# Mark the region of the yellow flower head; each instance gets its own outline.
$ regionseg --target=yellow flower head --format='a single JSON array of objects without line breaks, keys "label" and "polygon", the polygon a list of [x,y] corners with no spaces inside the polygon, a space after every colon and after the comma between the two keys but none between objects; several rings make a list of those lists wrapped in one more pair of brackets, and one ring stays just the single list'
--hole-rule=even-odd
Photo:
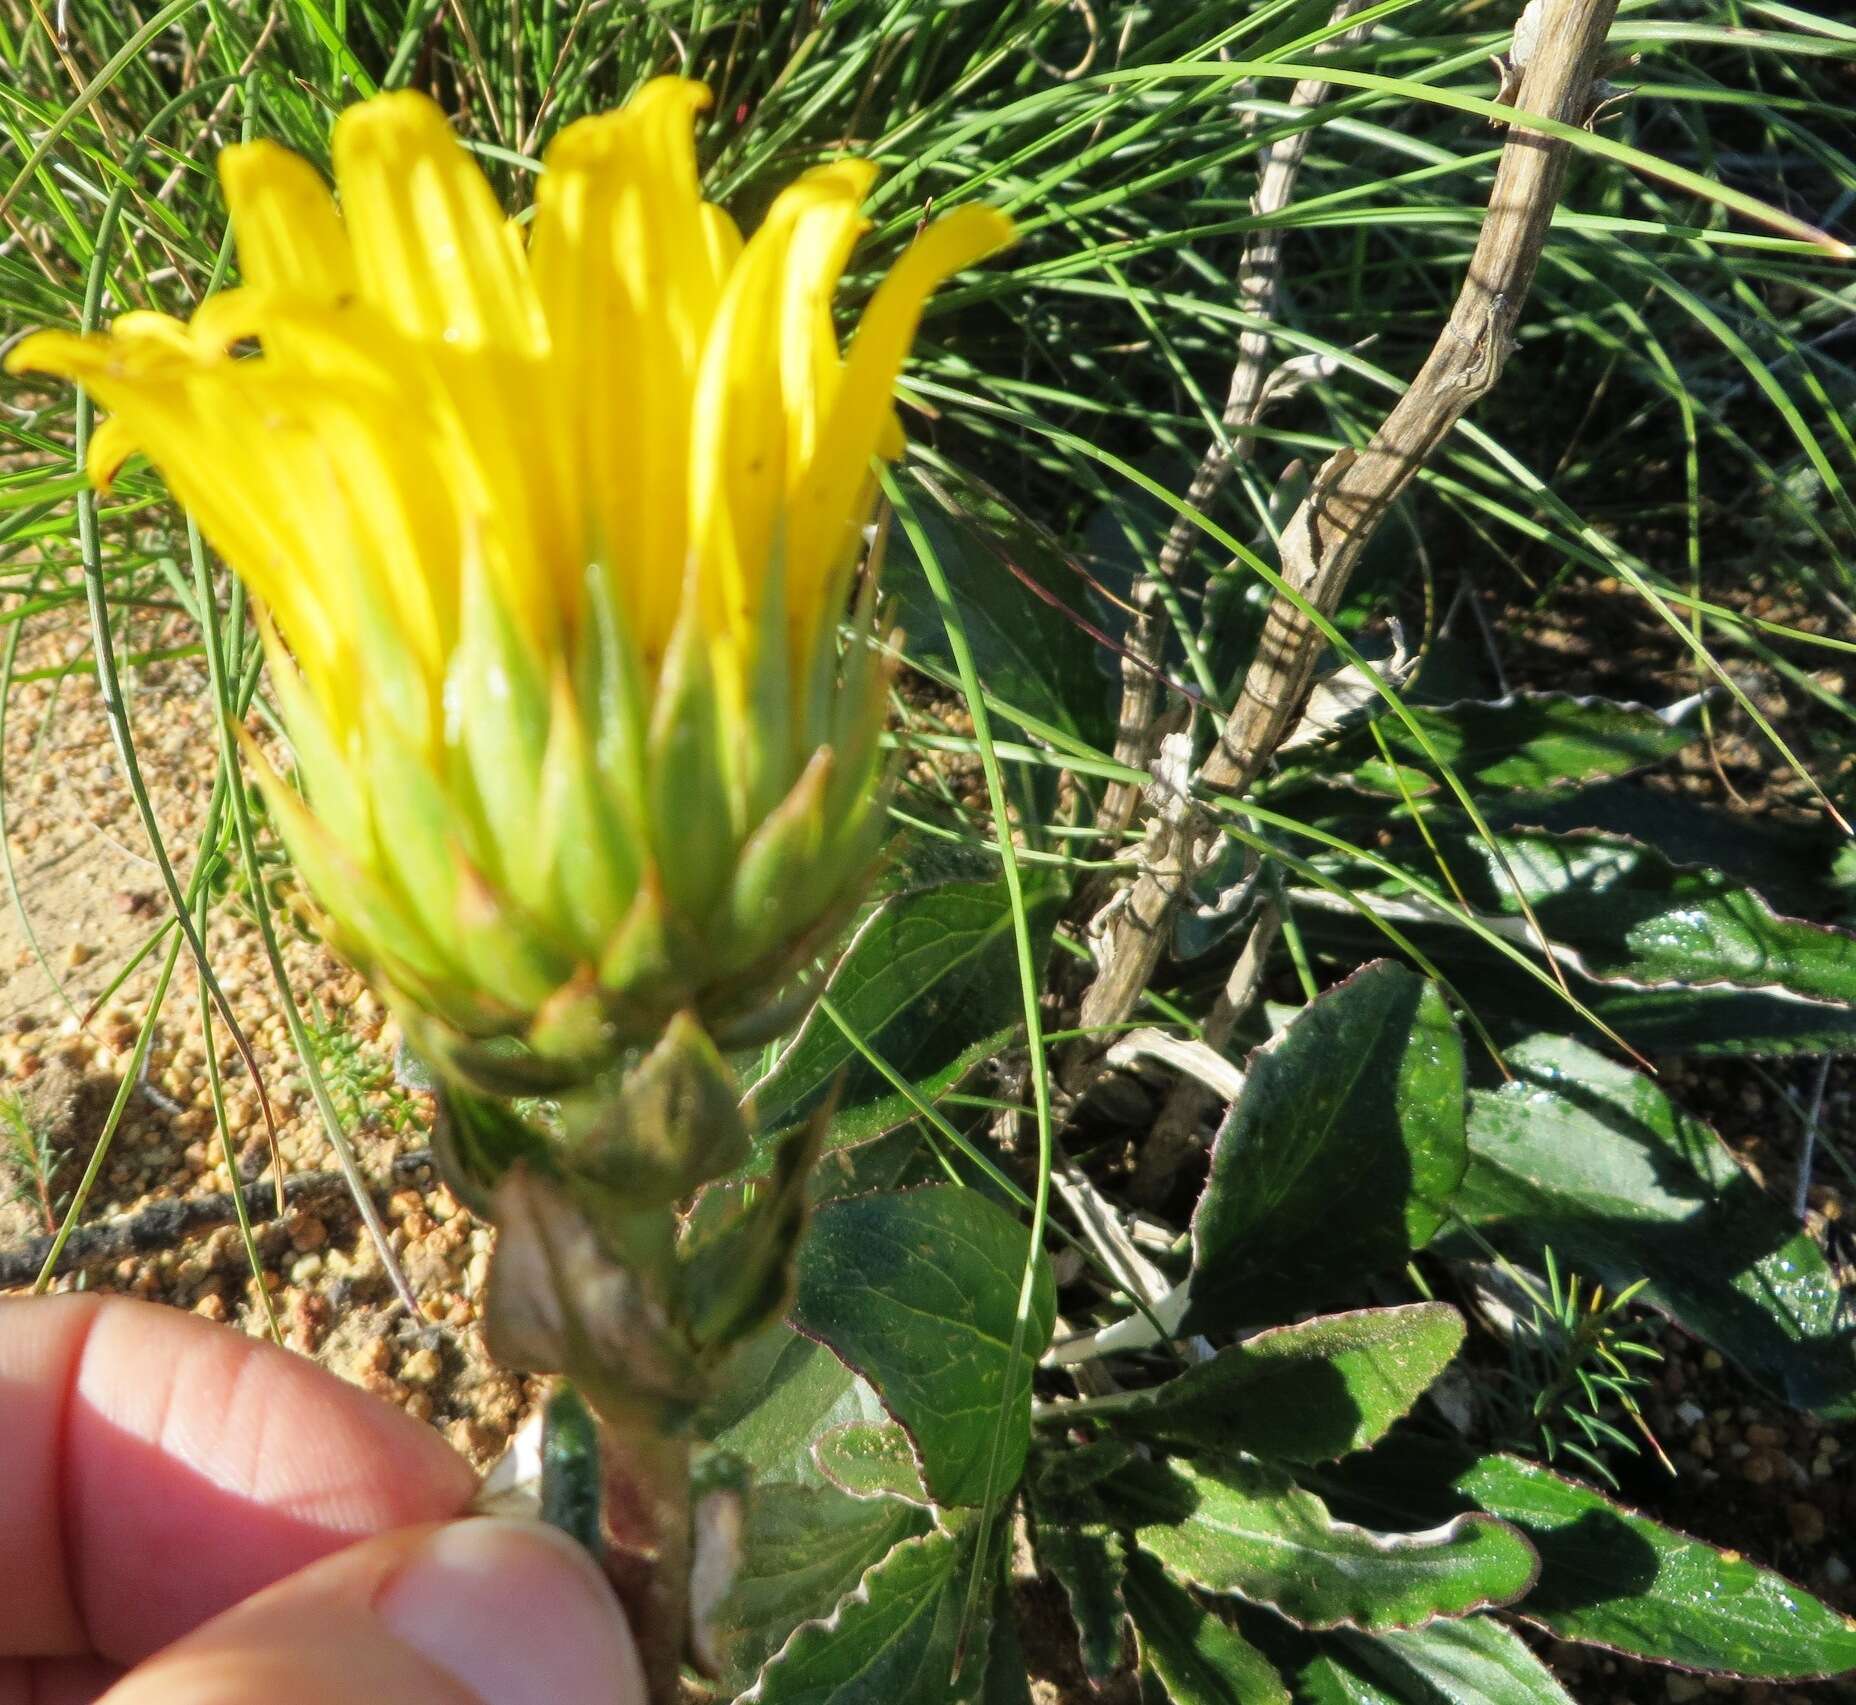
[{"label": "yellow flower head", "polygon": [[395,92],[347,110],[333,131],[337,201],[306,161],[267,141],[228,148],[219,163],[245,282],[180,320],[126,312],[105,337],[40,332],[14,350],[8,368],[78,379],[110,413],[89,448],[98,485],[140,450],[262,602],[274,684],[309,802],[266,775],[275,813],[338,943],[402,1005],[470,1037],[522,1035],[547,1053],[644,1040],[683,1007],[721,1021],[755,1010],[841,915],[874,848],[882,676],[867,645],[840,654],[836,636],[874,501],[872,461],[902,448],[890,395],[929,292],[1011,236],[997,211],[966,206],[926,228],[880,283],[841,353],[830,311],[874,171],[856,159],[816,167],[787,188],[745,243],[726,213],[701,199],[692,134],[703,87],[662,78],[617,111],[571,124],[548,149],[526,244],[431,100]]}]

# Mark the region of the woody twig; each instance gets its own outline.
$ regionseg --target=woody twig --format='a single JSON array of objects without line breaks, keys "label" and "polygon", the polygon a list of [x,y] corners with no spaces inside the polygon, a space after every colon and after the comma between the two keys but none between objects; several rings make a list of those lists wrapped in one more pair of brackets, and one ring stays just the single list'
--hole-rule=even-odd
[{"label": "woody twig", "polygon": [[1537,0],[1539,27],[1516,96],[1516,113],[1496,174],[1489,207],[1459,298],[1417,376],[1364,449],[1343,449],[1322,466],[1283,534],[1281,573],[1306,607],[1278,594],[1239,699],[1185,798],[1157,819],[1144,846],[1143,871],[1102,930],[1100,969],[1081,1002],[1080,1028],[1087,1033],[1064,1063],[1064,1081],[1074,1091],[1089,1079],[1102,1048],[1094,1039],[1129,1016],[1161,960],[1176,907],[1217,847],[1216,835],[1198,799],[1207,794],[1239,797],[1252,785],[1293,725],[1325,641],[1309,609],[1326,618],[1337,608],[1355,565],[1389,509],[1467,411],[1498,383],[1562,188],[1569,152],[1566,142],[1528,127],[1530,113],[1577,125],[1587,119],[1601,51],[1617,0]]}]

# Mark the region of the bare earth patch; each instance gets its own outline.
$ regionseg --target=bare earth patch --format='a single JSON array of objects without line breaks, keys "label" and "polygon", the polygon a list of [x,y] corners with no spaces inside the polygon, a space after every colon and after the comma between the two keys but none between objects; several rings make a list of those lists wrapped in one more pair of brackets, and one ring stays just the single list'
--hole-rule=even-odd
[{"label": "bare earth patch", "polygon": [[[167,896],[132,799],[93,677],[76,671],[61,681],[30,681],[14,690],[5,741],[7,826],[19,897],[0,911],[0,1078],[49,1168],[0,1151],[0,1252],[16,1250],[52,1230],[78,1183],[127,1069],[169,939],[111,988],[170,915]],[[321,1065],[390,1230],[391,1248],[421,1305],[422,1319],[407,1319],[346,1192],[336,1190],[255,1229],[263,1277],[285,1344],[429,1422],[480,1469],[497,1455],[533,1396],[526,1384],[487,1362],[475,1330],[492,1237],[438,1183],[424,1157],[430,1099],[395,1082],[390,1022],[372,994],[300,929],[284,937],[285,966],[318,1042]],[[85,1209],[84,1224],[146,1217],[157,1204],[222,1197],[233,1185],[214,1120],[201,1027],[199,977],[183,948],[150,1048]],[[336,1162],[300,1072],[256,925],[235,879],[218,899],[206,942],[215,972],[246,1036],[274,1116],[285,1175],[333,1172]],[[184,887],[211,792],[218,747],[202,664],[184,659],[145,669],[130,681],[130,710],[144,775]],[[53,1286],[141,1295],[261,1335],[268,1317],[235,1223],[57,1278]],[[256,1178],[269,1159],[260,1097],[244,1060],[216,1013],[211,1028],[242,1182]],[[86,652],[81,627],[45,624],[22,645],[20,668],[54,666]]]}]

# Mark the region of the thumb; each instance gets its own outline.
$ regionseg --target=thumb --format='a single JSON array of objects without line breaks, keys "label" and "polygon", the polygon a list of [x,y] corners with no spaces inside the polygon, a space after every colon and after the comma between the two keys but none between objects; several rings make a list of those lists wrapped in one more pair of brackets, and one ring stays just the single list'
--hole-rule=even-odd
[{"label": "thumb", "polygon": [[106,1695],[100,1705],[335,1705],[362,1698],[418,1705],[644,1705],[646,1694],[634,1642],[610,1587],[590,1558],[562,1534],[537,1524],[490,1518],[389,1533],[323,1559],[208,1622],[142,1664]]}]

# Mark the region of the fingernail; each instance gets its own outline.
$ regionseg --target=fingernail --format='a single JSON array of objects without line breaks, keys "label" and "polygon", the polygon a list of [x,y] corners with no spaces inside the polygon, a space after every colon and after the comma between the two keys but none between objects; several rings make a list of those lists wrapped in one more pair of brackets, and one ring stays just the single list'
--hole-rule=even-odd
[{"label": "fingernail", "polygon": [[608,1705],[644,1697],[636,1648],[615,1596],[593,1561],[567,1537],[541,1524],[478,1517],[441,1527],[413,1553],[377,1598],[376,1611],[394,1634],[474,1692],[487,1705]]}]

